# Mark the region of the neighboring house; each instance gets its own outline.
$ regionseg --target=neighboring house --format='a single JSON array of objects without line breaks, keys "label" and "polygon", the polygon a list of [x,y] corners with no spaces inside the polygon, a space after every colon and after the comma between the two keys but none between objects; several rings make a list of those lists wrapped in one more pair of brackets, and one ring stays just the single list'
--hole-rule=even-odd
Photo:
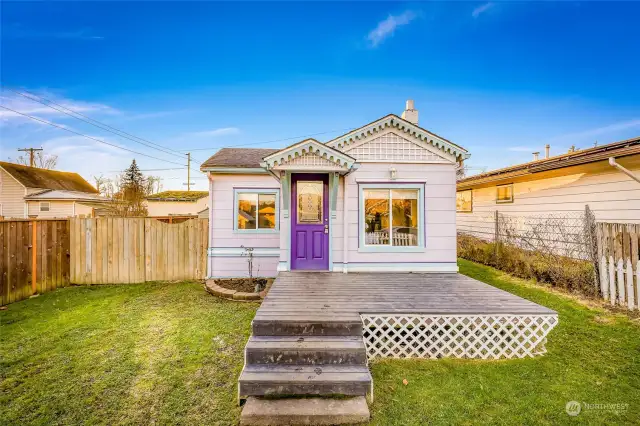
[{"label": "neighboring house", "polygon": [[402,117],[391,114],[325,143],[309,138],[283,149],[223,148],[201,165],[201,170],[209,174],[210,213],[209,277],[240,277],[248,275],[246,248],[253,248],[253,274],[260,276],[275,276],[277,271],[314,270],[339,272],[382,271],[415,272],[456,272],[455,180],[457,167],[469,155],[465,149],[418,126],[418,113],[410,100]]},{"label": "neighboring house", "polygon": [[[534,161],[487,172],[460,180],[457,184],[457,218],[458,226],[465,229],[480,229],[488,216],[492,215],[494,211],[516,216],[526,216],[583,212],[587,204],[594,213],[596,220],[610,222],[640,223],[640,183],[608,163],[610,157],[640,179],[640,138],[636,138],[581,150],[573,150],[565,154],[549,157],[549,146],[545,146],[545,158],[537,159],[539,153],[534,153]],[[492,225],[487,225],[486,234],[493,233]]]},{"label": "neighboring house", "polygon": [[0,162],[0,215],[6,219],[13,218],[60,218],[76,216],[93,216],[95,209],[104,207],[109,200],[99,195],[97,190],[79,175],[75,173],[57,171],[26,166],[5,162]]},{"label": "neighboring house", "polygon": [[151,195],[146,198],[146,205],[149,217],[187,216],[196,215],[200,212],[208,207],[208,191],[166,191]]}]

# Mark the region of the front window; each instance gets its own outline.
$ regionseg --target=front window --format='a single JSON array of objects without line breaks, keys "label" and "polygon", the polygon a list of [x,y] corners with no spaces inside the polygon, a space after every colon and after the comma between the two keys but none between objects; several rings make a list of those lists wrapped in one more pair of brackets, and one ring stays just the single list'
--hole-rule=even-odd
[{"label": "front window", "polygon": [[363,190],[364,206],[364,233],[366,246],[417,247],[419,243],[419,193],[419,189],[394,189],[368,188]]},{"label": "front window", "polygon": [[262,191],[258,192],[240,191],[236,191],[236,229],[243,231],[272,230],[277,229],[277,221],[278,193],[273,191]]},{"label": "front window", "polygon": [[49,212],[50,210],[50,203],[48,202],[40,202],[39,206],[40,208],[40,212]]},{"label": "front window", "polygon": [[513,187],[512,183],[507,185],[501,185],[496,187],[496,203],[512,203],[514,199],[513,194]]}]

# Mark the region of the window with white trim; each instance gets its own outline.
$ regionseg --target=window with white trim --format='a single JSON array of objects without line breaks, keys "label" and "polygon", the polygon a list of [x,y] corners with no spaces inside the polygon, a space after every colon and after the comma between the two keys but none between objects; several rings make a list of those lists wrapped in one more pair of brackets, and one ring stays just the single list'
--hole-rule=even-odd
[{"label": "window with white trim", "polygon": [[50,210],[50,203],[48,202],[44,202],[44,201],[39,203],[39,211],[42,212],[49,212]]},{"label": "window with white trim", "polygon": [[513,190],[513,184],[509,184],[505,185],[500,185],[496,187],[496,203],[511,203],[514,201]]},{"label": "window with white trim", "polygon": [[423,225],[424,210],[423,189],[416,185],[411,186],[395,185],[384,186],[376,184],[377,185],[362,185],[360,195],[361,199],[360,242],[361,249],[379,251],[414,250],[424,247],[423,236],[424,232]]},{"label": "window with white trim", "polygon": [[279,191],[274,189],[234,189],[235,206],[234,223],[234,230],[242,232],[269,232],[278,230],[279,212]]}]

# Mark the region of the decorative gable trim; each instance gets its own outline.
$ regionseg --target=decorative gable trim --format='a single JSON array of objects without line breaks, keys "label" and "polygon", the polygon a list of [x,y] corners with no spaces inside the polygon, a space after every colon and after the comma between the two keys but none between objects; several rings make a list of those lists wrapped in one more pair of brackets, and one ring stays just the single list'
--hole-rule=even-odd
[{"label": "decorative gable trim", "polygon": [[308,139],[290,146],[265,157],[261,166],[270,169],[278,168],[287,165],[303,165],[305,162],[308,166],[312,165],[309,157],[314,156],[323,161],[323,165],[315,165],[316,168],[319,167],[333,166],[340,170],[348,170],[353,166],[356,160],[352,157],[332,147],[326,145],[314,139]]},{"label": "decorative gable trim", "polygon": [[465,159],[470,156],[466,150],[442,138],[406,121],[395,115],[391,114],[366,126],[346,134],[328,142],[327,145],[340,150],[346,150],[350,146],[372,136],[376,136],[381,132],[387,129],[395,128],[424,142],[432,145],[445,153],[453,155],[456,159],[460,158]]},{"label": "decorative gable trim", "polygon": [[346,153],[356,158],[358,162],[382,162],[415,163],[451,163],[457,161],[453,154],[445,153],[431,145],[417,139],[411,140],[403,137],[392,130],[388,129],[378,133],[376,137],[363,140],[348,146],[345,150]]}]

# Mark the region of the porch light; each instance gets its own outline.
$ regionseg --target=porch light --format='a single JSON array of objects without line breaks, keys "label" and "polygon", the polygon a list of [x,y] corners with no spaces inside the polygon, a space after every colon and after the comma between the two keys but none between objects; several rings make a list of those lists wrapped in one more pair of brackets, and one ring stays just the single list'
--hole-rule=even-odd
[{"label": "porch light", "polygon": [[397,170],[393,167],[392,167],[389,169],[390,177],[392,180],[395,180],[397,176]]}]

